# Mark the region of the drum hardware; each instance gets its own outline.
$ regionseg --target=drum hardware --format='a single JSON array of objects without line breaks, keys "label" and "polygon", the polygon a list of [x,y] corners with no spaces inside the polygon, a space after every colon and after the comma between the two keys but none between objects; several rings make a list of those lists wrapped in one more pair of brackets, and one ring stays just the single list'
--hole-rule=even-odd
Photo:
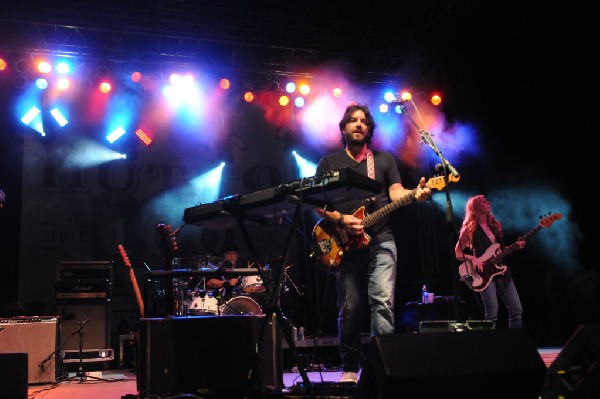
[{"label": "drum hardware", "polygon": [[290,289],[287,283],[291,284],[295,291],[300,297],[304,295],[304,294],[294,282],[291,277],[288,273],[287,270],[294,266],[293,264],[288,264],[283,270],[284,278],[282,284],[282,289],[284,293],[286,293],[290,291]]}]

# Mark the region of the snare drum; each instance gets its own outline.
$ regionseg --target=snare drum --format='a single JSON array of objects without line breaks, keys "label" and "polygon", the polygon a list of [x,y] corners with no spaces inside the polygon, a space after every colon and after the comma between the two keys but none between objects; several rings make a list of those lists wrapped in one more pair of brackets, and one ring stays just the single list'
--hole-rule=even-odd
[{"label": "snare drum", "polygon": [[261,277],[257,275],[250,276],[246,276],[242,278],[242,282],[241,284],[243,293],[251,293],[264,292],[266,290]]},{"label": "snare drum", "polygon": [[220,306],[220,315],[263,315],[262,308],[254,300],[248,297],[244,296],[239,296],[231,299],[224,304]]},{"label": "snare drum", "polygon": [[191,303],[188,308],[188,314],[192,316],[218,315],[219,310],[219,306],[218,299],[214,297],[212,291],[206,292],[200,291],[195,294]]}]

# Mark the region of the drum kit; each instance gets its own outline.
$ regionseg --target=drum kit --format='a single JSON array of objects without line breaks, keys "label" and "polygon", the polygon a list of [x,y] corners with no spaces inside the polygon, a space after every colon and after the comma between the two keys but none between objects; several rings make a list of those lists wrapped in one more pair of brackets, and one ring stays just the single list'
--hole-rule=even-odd
[{"label": "drum kit", "polygon": [[[174,279],[173,284],[173,289],[175,304],[175,316],[209,316],[232,315],[262,315],[263,311],[260,302],[266,292],[266,288],[260,275],[244,276],[240,278],[237,286],[232,289],[230,297],[224,298],[224,289],[207,289],[205,276],[197,281],[194,279]],[[198,269],[212,266],[217,269],[217,265],[202,259],[198,260],[191,258],[177,258],[173,260],[174,267],[190,268],[193,266]],[[219,263],[217,258],[213,259]]]}]

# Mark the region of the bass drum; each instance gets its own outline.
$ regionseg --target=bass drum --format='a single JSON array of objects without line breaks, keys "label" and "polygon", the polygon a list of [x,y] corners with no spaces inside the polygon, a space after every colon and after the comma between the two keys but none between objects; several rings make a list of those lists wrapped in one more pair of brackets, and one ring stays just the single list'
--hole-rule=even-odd
[{"label": "bass drum", "polygon": [[213,296],[211,290],[207,293],[201,291],[195,295],[191,303],[188,308],[188,315],[193,316],[205,316],[218,315],[219,309],[219,303],[217,298]]},{"label": "bass drum", "polygon": [[220,315],[263,315],[262,309],[257,302],[250,298],[245,296],[239,296],[231,299],[224,304],[220,308]]}]

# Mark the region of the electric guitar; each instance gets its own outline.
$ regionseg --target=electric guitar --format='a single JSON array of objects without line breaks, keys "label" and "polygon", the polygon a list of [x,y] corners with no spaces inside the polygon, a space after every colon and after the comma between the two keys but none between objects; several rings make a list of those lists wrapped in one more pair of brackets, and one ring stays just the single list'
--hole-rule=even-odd
[{"label": "electric guitar", "polygon": [[[360,235],[350,236],[343,230],[338,228],[335,222],[322,219],[314,226],[312,233],[313,249],[311,257],[317,256],[322,266],[328,271],[338,268],[343,257],[347,251],[364,247],[370,243],[371,237],[366,233]],[[416,188],[401,198],[386,205],[371,214],[366,215],[365,205],[361,205],[353,212],[353,216],[363,220],[363,224],[365,229],[374,225],[381,219],[399,208],[409,204],[414,200],[418,188]],[[427,186],[432,189],[442,190],[446,184],[444,176],[439,176],[428,179]],[[455,177],[449,174],[449,182],[459,182],[460,176]]]},{"label": "electric guitar", "polygon": [[118,248],[120,253],[123,259],[125,265],[129,270],[129,274],[136,298],[141,318],[144,318],[144,314],[145,310],[144,308],[144,304],[136,277],[130,261],[127,255],[123,246],[119,243]]},{"label": "electric guitar", "polygon": [[520,237],[513,243],[502,250],[500,244],[496,243],[487,248],[485,252],[477,259],[483,261],[483,272],[478,272],[471,262],[467,261],[462,263],[458,268],[460,279],[472,290],[476,292],[480,292],[486,289],[494,276],[503,274],[507,271],[507,266],[501,263],[505,257],[520,249],[516,241],[526,241],[543,228],[549,227],[557,220],[561,220],[561,214],[552,214],[542,218],[539,225],[534,228]]}]

